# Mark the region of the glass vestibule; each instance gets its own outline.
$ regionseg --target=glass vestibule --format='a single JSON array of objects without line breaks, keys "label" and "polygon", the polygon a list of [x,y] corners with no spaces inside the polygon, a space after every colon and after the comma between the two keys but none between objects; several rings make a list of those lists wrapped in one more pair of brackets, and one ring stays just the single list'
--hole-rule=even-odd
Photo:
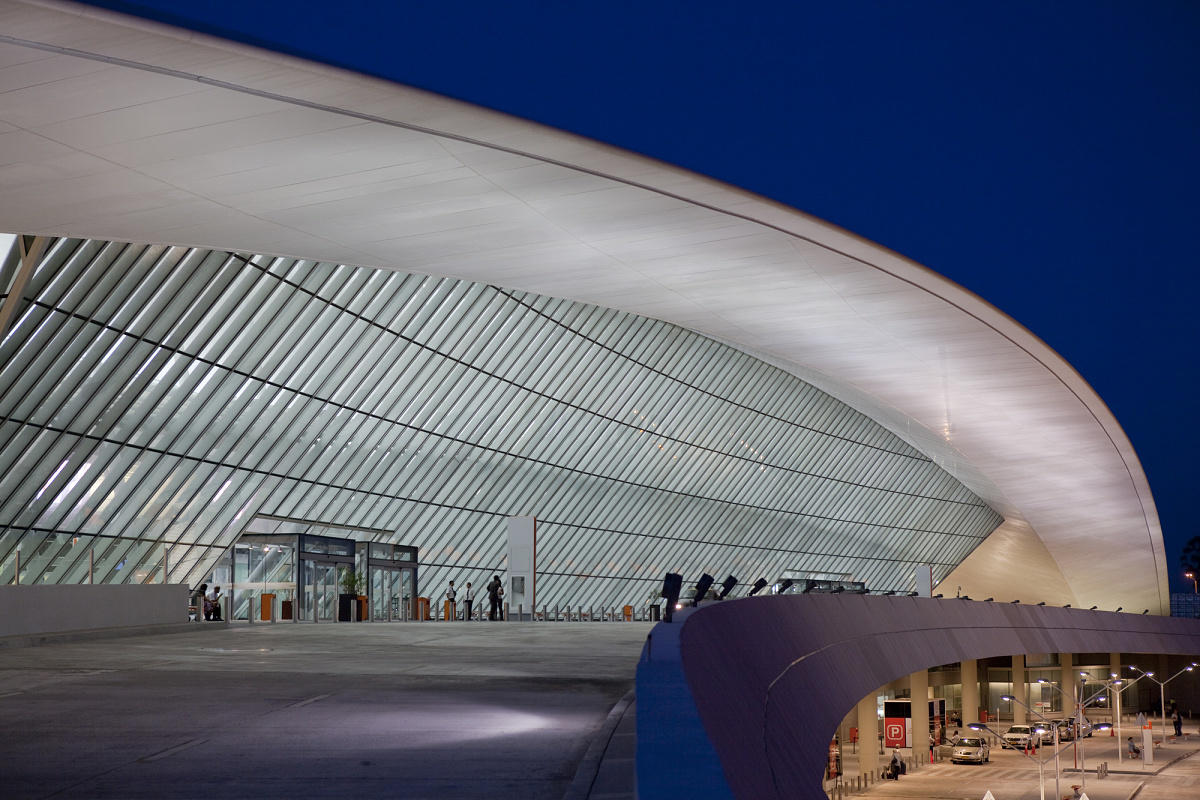
[{"label": "glass vestibule", "polygon": [[358,547],[360,569],[365,567],[368,577],[366,589],[369,599],[370,617],[371,621],[410,621],[417,617],[417,548],[376,542],[359,542]]}]

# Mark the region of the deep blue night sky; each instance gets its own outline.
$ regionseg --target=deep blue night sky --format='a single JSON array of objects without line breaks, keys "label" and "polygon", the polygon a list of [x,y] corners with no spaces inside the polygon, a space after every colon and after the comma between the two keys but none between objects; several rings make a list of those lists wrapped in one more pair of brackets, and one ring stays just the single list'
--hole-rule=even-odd
[{"label": "deep blue night sky", "polygon": [[391,3],[360,0],[208,0],[204,3],[147,0],[94,3],[392,79],[566,129],[708,174],[819,216],[909,256],[971,289],[1025,325],[1071,362],[1106,401],[1131,438],[1149,477],[1164,530],[1174,590],[1192,589],[1178,571],[1178,552],[1196,530],[1190,462],[1200,445],[1195,405],[1198,340],[1196,238],[1200,228],[1200,2],[777,2],[735,5],[711,0],[593,4],[550,2]]}]

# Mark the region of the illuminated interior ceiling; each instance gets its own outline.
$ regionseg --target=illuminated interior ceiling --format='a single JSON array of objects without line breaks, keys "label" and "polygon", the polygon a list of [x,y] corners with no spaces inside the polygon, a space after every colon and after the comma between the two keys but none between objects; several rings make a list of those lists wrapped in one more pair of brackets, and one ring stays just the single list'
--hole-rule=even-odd
[{"label": "illuminated interior ceiling", "polygon": [[688,327],[780,365],[870,416],[931,457],[1004,516],[1006,523],[948,579],[968,592],[1033,599],[1168,613],[1162,534],[1146,479],[1129,441],[1100,398],[1067,363],[1017,322],[952,282],[888,250],[813,217],[719,182],[574,135],[399,85],[74,4],[3,1],[0,11],[0,230],[266,253],[448,276],[615,308]]}]

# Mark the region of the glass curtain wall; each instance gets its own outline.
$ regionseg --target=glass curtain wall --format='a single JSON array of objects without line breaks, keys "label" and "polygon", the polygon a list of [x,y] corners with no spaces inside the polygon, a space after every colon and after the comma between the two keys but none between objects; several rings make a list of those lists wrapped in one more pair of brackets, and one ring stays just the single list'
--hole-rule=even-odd
[{"label": "glass curtain wall", "polygon": [[[1002,518],[925,456],[866,417],[782,370],[687,329],[619,311],[465,281],[327,263],[176,247],[64,239],[52,242],[0,347],[0,583],[12,583],[17,550],[21,551],[21,583],[84,583],[93,552],[96,583],[161,581],[164,552],[171,582],[197,583],[211,571],[256,513],[394,532],[377,538],[421,547],[424,587],[436,594],[448,580],[485,582],[503,569],[508,515],[537,516],[539,601],[569,604],[640,603],[667,571],[772,580],[787,570],[851,575],[876,590],[910,590],[916,564],[932,564],[938,579],[963,560]],[[12,277],[17,256],[8,252],[2,276]]]}]

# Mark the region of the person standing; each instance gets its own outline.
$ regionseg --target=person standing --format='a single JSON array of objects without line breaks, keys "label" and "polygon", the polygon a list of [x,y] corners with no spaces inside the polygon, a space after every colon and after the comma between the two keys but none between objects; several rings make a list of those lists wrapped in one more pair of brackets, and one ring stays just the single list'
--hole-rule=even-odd
[{"label": "person standing", "polygon": [[488,594],[490,607],[488,617],[490,621],[496,621],[496,617],[499,604],[499,594],[501,587],[501,582],[497,574],[486,587]]},{"label": "person standing", "polygon": [[448,588],[446,592],[447,610],[446,618],[448,622],[456,619],[456,597],[457,595],[453,580],[450,580]]},{"label": "person standing", "polygon": [[471,621],[472,615],[472,607],[474,596],[472,587],[472,583],[468,580],[464,592],[464,621]]},{"label": "person standing", "polygon": [[1174,726],[1175,736],[1178,737],[1182,736],[1182,717],[1177,707],[1175,707],[1172,712],[1172,719]]}]

